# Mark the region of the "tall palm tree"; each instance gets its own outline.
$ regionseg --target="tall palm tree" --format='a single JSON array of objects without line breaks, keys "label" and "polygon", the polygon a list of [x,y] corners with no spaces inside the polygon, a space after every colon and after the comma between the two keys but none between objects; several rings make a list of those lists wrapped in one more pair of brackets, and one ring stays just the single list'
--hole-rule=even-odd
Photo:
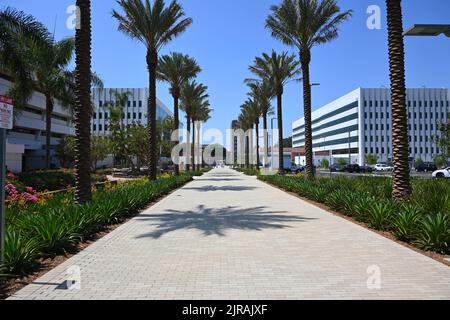
[{"label": "tall palm tree", "polygon": [[156,83],[158,59],[158,53],[161,48],[183,32],[192,23],[192,19],[188,18],[183,18],[185,14],[181,6],[174,0],[166,7],[164,0],[154,0],[153,7],[150,0],[116,0],[123,10],[124,14],[123,16],[113,9],[112,16],[119,21],[119,25],[118,29],[130,37],[144,43],[147,49],[146,60],[149,73],[149,86],[150,94],[148,108],[148,124],[150,140],[150,153],[149,180],[156,180],[157,174],[156,170],[157,160],[156,113]]},{"label": "tall palm tree", "polygon": [[55,99],[59,100],[63,107],[69,107],[71,102],[70,83],[72,77],[67,68],[72,59],[75,47],[75,42],[73,38],[68,38],[57,42],[52,40],[45,43],[34,43],[31,47],[31,53],[34,58],[32,64],[34,76],[35,77],[34,88],[45,96],[46,104],[46,157],[46,168],[50,170],[51,162],[51,156],[50,152],[52,115],[54,109]]},{"label": "tall palm tree", "polygon": [[[174,101],[174,126],[173,130],[179,130],[179,100],[181,93],[181,88],[184,83],[196,77],[201,70],[195,59],[180,53],[171,53],[171,55],[165,55],[160,58],[158,63],[157,78],[170,84],[170,92]],[[179,170],[178,157],[175,161],[175,175],[179,175]],[[177,134],[177,139],[174,143],[176,146],[179,143]]]},{"label": "tall palm tree", "polygon": [[12,96],[15,100],[15,106],[23,107],[33,92],[33,74],[32,61],[30,52],[30,44],[40,44],[47,43],[52,39],[46,27],[32,16],[12,8],[8,8],[0,11],[0,71],[4,72],[13,79],[13,86],[8,94]]},{"label": "tall palm tree", "polygon": [[268,81],[263,81],[261,82],[249,83],[250,91],[249,96],[255,100],[259,106],[261,116],[263,120],[263,130],[264,146],[263,144],[264,152],[264,159],[268,156],[267,152],[268,150],[267,117],[273,114],[273,109],[271,103],[273,96],[273,91],[272,87]]},{"label": "tall palm tree", "polygon": [[[286,51],[279,55],[273,50],[271,54],[263,53],[262,57],[257,57],[254,62],[254,63],[249,69],[263,81],[270,83],[277,98],[277,111],[279,150],[279,172],[281,175],[284,171],[283,156],[283,144],[282,99],[285,84],[296,76],[300,74],[299,65],[298,61],[296,59],[295,55],[289,55]],[[251,79],[247,79],[247,82],[258,82]]]},{"label": "tall palm tree", "polygon": [[92,110],[91,97],[91,79],[92,75],[91,68],[91,5],[90,0],[77,0],[76,5],[79,10],[79,28],[76,29],[75,40],[75,104],[75,112],[76,148],[75,163],[76,193],[75,195],[77,203],[84,204],[91,201],[92,197],[91,188],[91,178],[90,174],[91,164],[91,143],[90,126]]},{"label": "tall palm tree", "polygon": [[243,166],[247,168],[251,167],[250,166],[250,136],[247,134],[248,130],[252,129],[254,124],[254,120],[253,117],[249,116],[249,113],[245,111],[245,109],[241,107],[241,111],[238,117],[237,127],[242,130],[246,133],[242,138],[240,142],[241,145],[243,145],[244,151],[244,162]]},{"label": "tall palm tree", "polygon": [[256,142],[256,166],[259,170],[259,128],[261,113],[261,109],[257,101],[252,98],[248,98],[241,107],[241,112],[245,119],[246,118],[251,125],[251,129],[255,128]]},{"label": "tall palm tree", "polygon": [[[195,105],[191,112],[191,115],[193,127],[193,142],[192,146],[196,147],[199,153],[203,154],[202,146],[200,143],[200,127],[202,123],[210,119],[210,113],[213,111],[211,110],[209,100],[205,100]],[[204,162],[200,159],[204,159],[200,156],[201,157],[197,157],[197,171],[200,170],[200,166]],[[195,162],[192,163],[195,169]],[[196,152],[193,152],[195,157]]]},{"label": "tall palm tree", "polygon": [[406,99],[405,76],[404,51],[403,30],[401,0],[386,0],[387,12],[388,36],[391,89],[392,128],[393,161],[394,165],[393,180],[393,197],[397,200],[404,201],[410,198],[412,192],[410,180],[409,165],[409,157],[408,135],[407,122]]},{"label": "tall palm tree", "polygon": [[277,38],[287,45],[294,46],[300,51],[300,59],[303,76],[303,90],[305,130],[306,175],[310,178],[314,177],[312,144],[311,111],[311,96],[310,73],[309,67],[311,59],[311,50],[314,46],[328,42],[338,37],[338,29],[339,25],[350,18],[352,10],[341,12],[335,0],[283,0],[282,5],[273,5],[271,8],[272,14],[266,19],[266,27],[270,29],[273,37]]},{"label": "tall palm tree", "polygon": [[190,140],[191,140],[190,135],[191,131],[192,111],[197,105],[201,105],[202,102],[206,100],[209,96],[206,92],[208,88],[202,84],[198,84],[194,79],[193,81],[189,81],[184,84],[181,91],[181,102],[180,109],[186,113],[187,133],[187,138],[186,140],[188,152],[187,150],[188,155],[186,157],[186,170],[189,171],[190,169],[190,165],[194,156],[193,147],[194,149],[194,144],[191,145]]}]

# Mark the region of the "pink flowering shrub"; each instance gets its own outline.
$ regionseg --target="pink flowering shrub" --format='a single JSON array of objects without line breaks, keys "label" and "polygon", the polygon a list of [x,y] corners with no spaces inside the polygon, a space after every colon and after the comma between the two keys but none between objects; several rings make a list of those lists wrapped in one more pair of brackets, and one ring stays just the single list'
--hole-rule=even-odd
[{"label": "pink flowering shrub", "polygon": [[7,196],[9,200],[15,202],[35,203],[39,201],[39,196],[37,192],[31,187],[27,187],[26,186],[25,191],[21,191],[13,184],[9,182],[5,187],[5,189]]}]

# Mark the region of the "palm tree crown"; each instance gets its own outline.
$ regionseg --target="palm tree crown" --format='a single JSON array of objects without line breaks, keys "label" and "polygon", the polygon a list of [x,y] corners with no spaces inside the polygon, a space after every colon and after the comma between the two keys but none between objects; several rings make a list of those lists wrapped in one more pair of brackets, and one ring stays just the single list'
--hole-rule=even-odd
[{"label": "palm tree crown", "polygon": [[[283,94],[284,85],[294,77],[300,74],[299,65],[298,61],[296,59],[295,55],[289,55],[287,51],[281,54],[277,54],[273,49],[271,55],[263,52],[262,57],[256,57],[253,65],[249,67],[250,71],[259,77],[261,80],[266,81],[272,85],[275,94]],[[253,79],[247,79],[247,82],[258,82]]]},{"label": "palm tree crown", "polygon": [[169,55],[165,55],[159,58],[157,73],[157,76],[159,80],[167,82],[170,86],[170,93],[175,97],[179,97],[181,88],[184,83],[196,77],[197,74],[201,72],[201,69],[194,58],[189,57],[188,55],[184,55],[180,53],[172,53]]},{"label": "palm tree crown", "polygon": [[351,9],[340,13],[340,9],[335,0],[284,0],[281,5],[273,5],[271,8],[272,14],[266,19],[266,27],[271,29],[272,36],[280,40],[287,45],[295,45],[299,50],[310,49],[316,45],[328,42],[338,37],[338,26],[343,22],[349,19],[352,13]]},{"label": "palm tree crown", "polygon": [[167,8],[163,0],[155,0],[152,7],[150,0],[117,0],[117,2],[125,11],[124,15],[119,14],[115,9],[112,14],[119,22],[118,30],[139,41],[146,45],[147,49],[153,51],[157,52],[166,44],[185,31],[188,26],[192,23],[192,18],[181,19],[186,15],[183,10],[176,0],[173,0]]},{"label": "palm tree crown", "polygon": [[46,27],[32,16],[12,8],[7,8],[0,11],[0,70],[6,73],[13,78],[13,86],[10,93],[16,100],[16,106],[23,106],[33,92],[33,84],[34,76],[32,66],[33,59],[30,59],[29,46],[30,43],[48,43],[51,37]]}]

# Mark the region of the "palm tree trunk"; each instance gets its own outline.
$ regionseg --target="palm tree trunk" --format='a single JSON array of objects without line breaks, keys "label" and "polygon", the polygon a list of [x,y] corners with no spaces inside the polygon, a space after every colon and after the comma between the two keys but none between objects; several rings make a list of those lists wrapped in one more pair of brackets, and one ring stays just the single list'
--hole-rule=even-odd
[{"label": "palm tree trunk", "polygon": [[256,169],[259,170],[259,163],[260,159],[259,158],[259,122],[257,122],[255,123],[256,129]]},{"label": "palm tree trunk", "polygon": [[91,112],[91,94],[90,90],[91,80],[91,13],[90,0],[77,0],[76,4],[79,9],[80,17],[80,28],[76,29],[75,42],[76,63],[75,74],[75,115],[76,145],[75,166],[76,192],[75,196],[77,204],[84,204],[90,201],[92,197],[91,188],[90,166],[91,164],[90,148],[91,138],[90,132]]},{"label": "palm tree trunk", "polygon": [[46,97],[46,159],[46,169],[49,170],[51,166],[51,156],[50,152],[51,142],[51,117],[53,110],[53,102],[51,97],[47,96]]},{"label": "palm tree trunk", "polygon": [[191,121],[191,117],[189,107],[187,107],[186,113],[187,125],[186,144],[186,153],[185,157],[186,165],[186,171],[190,171],[190,163],[191,159],[190,152],[190,141]]},{"label": "palm tree trunk", "polygon": [[195,136],[196,127],[195,129],[195,122],[193,118],[192,121],[192,136],[191,153],[191,159],[193,171],[197,170],[196,169],[195,156]]},{"label": "palm tree trunk", "polygon": [[301,60],[301,64],[303,83],[303,92],[304,108],[305,130],[305,149],[306,165],[305,169],[306,177],[310,179],[314,178],[313,158],[312,141],[312,132],[311,109],[311,94],[310,77],[309,66],[311,59],[310,51],[305,47],[300,53]]},{"label": "palm tree trunk", "polygon": [[149,138],[150,148],[149,161],[150,159],[149,168],[149,180],[154,182],[157,178],[157,140],[158,142],[156,127],[156,71],[157,67],[158,55],[156,50],[150,50],[147,55],[147,61],[149,73],[149,101],[147,113],[148,113],[148,127],[150,139]]},{"label": "palm tree trunk", "polygon": [[264,166],[267,166],[268,152],[268,147],[269,141],[268,143],[267,125],[267,114],[264,114],[263,117],[263,126],[264,134],[263,132],[264,140],[264,147],[263,145],[264,151],[264,157],[265,161]]},{"label": "palm tree trunk", "polygon": [[246,135],[245,138],[245,166],[248,170],[249,168],[249,158],[250,140],[248,135]]},{"label": "palm tree trunk", "polygon": [[197,171],[200,171],[200,169],[202,161],[202,147],[200,143],[200,128],[201,124],[199,120],[197,123],[197,146],[198,144],[197,151],[197,159],[198,163],[197,164]]},{"label": "palm tree trunk", "polygon": [[283,174],[284,172],[284,166],[283,137],[283,133],[282,112],[282,91],[278,91],[280,92],[277,95],[277,108],[278,120],[277,118],[278,126],[278,134],[279,164],[279,174]]},{"label": "palm tree trunk", "polygon": [[393,196],[395,200],[404,201],[410,198],[411,194],[410,173],[409,173],[407,121],[405,77],[404,54],[403,29],[402,18],[401,0],[386,0],[387,10],[388,36],[391,89],[392,125],[392,134],[393,156],[394,169],[393,176]]},{"label": "palm tree trunk", "polygon": [[[177,95],[173,95],[174,103],[174,126],[173,130],[178,133],[175,141],[174,144],[175,148],[179,143],[179,138],[178,140],[179,134],[178,135],[179,125],[179,108],[178,106],[179,102],[179,98]],[[174,171],[176,176],[179,176],[179,159],[178,155],[177,155],[174,162]]]}]

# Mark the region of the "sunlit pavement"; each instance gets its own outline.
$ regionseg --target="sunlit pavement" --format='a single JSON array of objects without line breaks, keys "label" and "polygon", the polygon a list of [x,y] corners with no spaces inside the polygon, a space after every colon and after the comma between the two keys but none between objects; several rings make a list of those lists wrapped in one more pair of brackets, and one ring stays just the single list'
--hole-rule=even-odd
[{"label": "sunlit pavement", "polygon": [[[450,299],[450,267],[440,263],[346,220],[335,216],[297,198],[248,176],[224,168],[214,170],[183,187],[37,280],[14,295],[11,299]],[[75,285],[67,281],[75,278]]]}]

